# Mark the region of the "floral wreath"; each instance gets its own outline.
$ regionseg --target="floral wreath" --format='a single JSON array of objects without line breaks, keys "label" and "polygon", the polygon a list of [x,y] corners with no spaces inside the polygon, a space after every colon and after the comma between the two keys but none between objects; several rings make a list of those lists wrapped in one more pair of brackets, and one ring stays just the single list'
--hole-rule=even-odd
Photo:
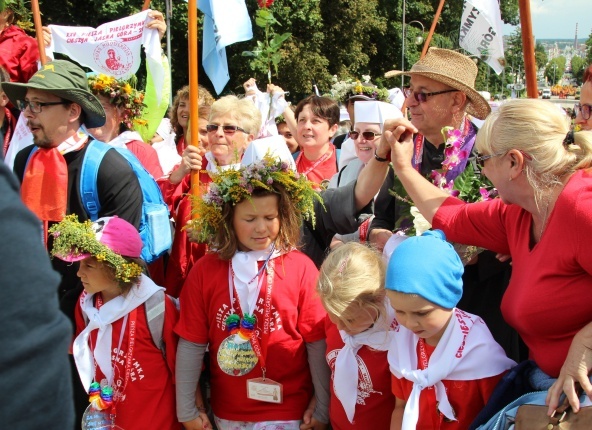
[{"label": "floral wreath", "polygon": [[130,282],[141,275],[143,271],[141,267],[137,263],[129,262],[123,257],[112,250],[97,240],[91,221],[87,220],[79,223],[77,215],[73,214],[67,216],[60,222],[49,228],[48,232],[52,234],[54,238],[53,248],[51,252],[52,256],[59,258],[68,257],[77,257],[88,253],[99,261],[108,263],[114,267],[116,272],[116,278],[126,282]]},{"label": "floral wreath", "polygon": [[25,6],[25,0],[5,0],[5,9],[0,8],[0,12],[6,9],[11,9],[14,14],[14,20],[13,24],[15,24],[22,29],[27,32],[33,32],[35,31],[33,23],[31,19],[32,17],[31,10]]},{"label": "floral wreath", "polygon": [[275,193],[272,184],[281,184],[286,190],[298,211],[298,215],[312,222],[313,226],[315,222],[314,205],[315,200],[322,203],[322,197],[313,189],[312,184],[305,175],[301,175],[290,168],[288,163],[271,156],[268,152],[262,160],[236,170],[232,169],[223,171],[213,176],[212,181],[209,185],[209,191],[202,198],[197,200],[197,206],[194,212],[197,214],[197,218],[191,222],[191,227],[197,232],[196,237],[200,243],[211,243],[222,226],[223,220],[223,208],[227,204],[234,206],[246,199],[250,200],[254,189],[264,189]]},{"label": "floral wreath", "polygon": [[387,89],[377,87],[370,83],[370,76],[366,75],[362,75],[363,83],[359,80],[348,79],[339,81],[335,75],[333,77],[333,83],[330,92],[326,96],[345,104],[351,96],[358,95],[364,95],[373,98],[378,101],[389,102],[389,93]]},{"label": "floral wreath", "polygon": [[111,104],[119,108],[123,108],[123,122],[129,130],[134,129],[134,125],[146,125],[147,121],[140,119],[142,111],[145,106],[143,102],[144,98],[144,93],[136,89],[129,81],[123,80],[119,80],[111,76],[100,74],[88,77],[89,88],[94,95],[100,95],[108,97]]}]

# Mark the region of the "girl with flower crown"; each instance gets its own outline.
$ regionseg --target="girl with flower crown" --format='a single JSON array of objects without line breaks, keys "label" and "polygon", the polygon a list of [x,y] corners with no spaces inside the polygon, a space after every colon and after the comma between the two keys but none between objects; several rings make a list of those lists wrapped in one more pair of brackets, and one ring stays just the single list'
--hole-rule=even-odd
[{"label": "girl with flower crown", "polygon": [[[306,428],[326,428],[328,368],[323,356],[325,347],[323,322],[325,313],[314,289],[318,272],[311,260],[295,248],[299,239],[301,219],[313,217],[313,203],[320,198],[306,178],[289,169],[288,164],[267,156],[262,161],[236,170],[225,170],[214,176],[210,189],[198,206],[198,217],[193,226],[199,242],[207,241],[215,252],[206,255],[196,263],[184,284],[180,299],[182,312],[175,330],[181,337],[177,355],[177,416],[187,429],[211,428],[208,418],[200,409],[195,397],[205,350],[209,347],[212,408],[217,429],[259,429],[271,426],[288,430],[298,430],[303,421]],[[309,403],[313,397],[313,385],[317,404],[309,409]]]},{"label": "girl with flower crown", "polygon": [[[78,222],[76,215],[69,215],[48,230],[54,237],[53,256],[68,262],[80,262],[78,273],[84,288],[75,309],[76,329],[72,351],[80,379],[88,391],[90,404],[83,416],[82,425],[83,429],[118,428],[128,430],[152,428],[170,430],[183,428],[175,418],[174,360],[177,342],[173,329],[178,317],[178,312],[173,301],[163,294],[163,288],[158,286],[143,273],[144,262],[140,257],[143,243],[135,227],[117,216],[100,218],[94,222]],[[157,344],[156,329],[160,335]]]}]

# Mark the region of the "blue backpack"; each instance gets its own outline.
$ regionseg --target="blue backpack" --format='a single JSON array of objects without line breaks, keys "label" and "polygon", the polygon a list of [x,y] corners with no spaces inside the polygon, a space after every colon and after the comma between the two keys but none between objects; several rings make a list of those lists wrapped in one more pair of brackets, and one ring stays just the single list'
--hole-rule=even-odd
[{"label": "blue backpack", "polygon": [[139,232],[144,245],[142,251],[141,258],[149,264],[153,262],[164,253],[168,251],[172,244],[172,235],[170,226],[168,206],[164,202],[161,191],[155,180],[131,151],[121,148],[114,148],[105,143],[93,139],[89,144],[82,165],[80,179],[80,193],[83,205],[91,221],[95,221],[101,208],[97,191],[97,180],[99,167],[106,152],[110,149],[114,149],[128,161],[139,181],[143,196],[142,211]]}]

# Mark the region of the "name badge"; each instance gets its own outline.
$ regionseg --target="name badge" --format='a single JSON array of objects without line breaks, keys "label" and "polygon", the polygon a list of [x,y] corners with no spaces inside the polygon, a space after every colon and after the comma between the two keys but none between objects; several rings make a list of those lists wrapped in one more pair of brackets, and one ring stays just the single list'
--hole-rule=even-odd
[{"label": "name badge", "polygon": [[247,380],[247,397],[254,400],[278,404],[283,403],[283,385],[268,378],[255,378]]}]

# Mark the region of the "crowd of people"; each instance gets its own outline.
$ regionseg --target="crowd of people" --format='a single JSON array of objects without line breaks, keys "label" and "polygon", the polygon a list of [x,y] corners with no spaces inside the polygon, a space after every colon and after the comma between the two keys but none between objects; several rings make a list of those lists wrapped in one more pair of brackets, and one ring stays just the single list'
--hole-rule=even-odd
[{"label": "crowd of people", "polygon": [[[36,47],[13,22],[13,14],[0,13],[0,44],[10,36],[12,56],[0,56],[0,107],[2,155],[8,151],[19,114],[25,118],[33,143],[17,152],[12,172],[0,165],[0,229],[4,237],[0,320],[7,326],[0,371],[3,388],[0,421],[13,428],[223,429],[492,429],[500,410],[527,392],[535,392],[550,416],[565,396],[575,412],[592,400],[592,289],[592,260],[587,257],[587,231],[592,231],[592,117],[592,65],[587,70],[573,117],[545,100],[507,100],[494,111],[475,87],[477,66],[460,52],[432,47],[409,71],[386,72],[386,77],[408,75],[404,106],[392,102],[387,91],[368,83],[352,85],[340,99],[313,94],[290,106],[283,89],[272,84],[262,93],[252,78],[245,81],[245,95],[227,95],[217,99],[199,85],[198,112],[191,112],[189,86],[179,89],[168,112],[151,140],[145,137],[144,94],[132,81],[88,73],[70,60],[53,60],[38,68]],[[490,181],[498,196],[469,204],[451,188],[455,180],[469,175],[478,182]],[[162,14],[153,11],[148,29],[163,35],[166,29]],[[348,111],[351,128],[339,136],[340,104]],[[147,259],[146,248],[165,237],[168,248]],[[89,166],[98,146],[105,151],[89,181]],[[191,142],[190,118],[198,115],[198,142]],[[149,211],[160,204],[166,215],[164,225]],[[429,231],[415,233],[419,213]],[[147,203],[147,189],[157,190],[157,199]],[[83,185],[90,181],[95,200],[90,200]],[[478,250],[467,257],[458,244]],[[142,175],[128,157],[139,162]]]}]

